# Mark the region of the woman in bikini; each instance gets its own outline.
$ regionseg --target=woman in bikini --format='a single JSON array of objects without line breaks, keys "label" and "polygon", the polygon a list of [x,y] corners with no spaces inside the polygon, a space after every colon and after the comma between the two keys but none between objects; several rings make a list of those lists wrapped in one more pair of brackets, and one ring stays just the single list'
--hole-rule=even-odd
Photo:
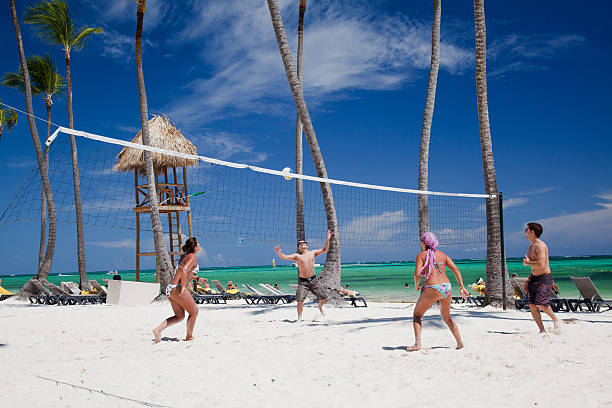
[{"label": "woman in bikini", "polygon": [[411,351],[421,350],[422,316],[436,301],[440,301],[441,316],[451,331],[457,343],[457,349],[462,349],[463,345],[458,328],[450,316],[451,292],[451,284],[445,272],[446,266],[453,272],[460,287],[460,294],[465,300],[469,295],[464,287],[460,271],[449,256],[437,249],[438,245],[438,240],[433,232],[425,232],[421,238],[422,251],[416,256],[415,275],[415,288],[422,291],[413,312],[413,324],[415,335],[415,344],[406,350]]},{"label": "woman in bikini", "polygon": [[199,271],[199,266],[195,254],[201,249],[195,237],[187,239],[182,248],[183,254],[180,259],[174,276],[166,288],[165,293],[169,298],[174,314],[173,316],[164,320],[160,325],[153,329],[153,333],[155,338],[155,343],[161,342],[161,332],[168,327],[183,320],[186,312],[190,315],[187,320],[187,331],[185,341],[189,341],[193,339],[193,331],[198,313],[198,309],[191,294],[188,289],[193,273]]}]

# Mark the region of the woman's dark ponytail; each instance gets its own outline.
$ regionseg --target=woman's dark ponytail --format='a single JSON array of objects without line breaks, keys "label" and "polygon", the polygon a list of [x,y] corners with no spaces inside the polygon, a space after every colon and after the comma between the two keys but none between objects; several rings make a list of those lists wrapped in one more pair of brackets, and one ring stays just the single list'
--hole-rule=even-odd
[{"label": "woman's dark ponytail", "polygon": [[182,261],[187,254],[194,253],[198,243],[197,239],[194,237],[190,237],[192,238],[187,239],[185,243],[182,247],[183,254],[179,260],[179,264]]}]

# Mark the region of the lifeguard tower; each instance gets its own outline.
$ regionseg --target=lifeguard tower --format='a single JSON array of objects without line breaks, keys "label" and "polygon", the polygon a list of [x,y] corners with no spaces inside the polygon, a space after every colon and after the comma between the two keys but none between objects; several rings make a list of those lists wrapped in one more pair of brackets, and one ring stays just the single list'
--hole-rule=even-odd
[{"label": "lifeguard tower", "polygon": [[[187,176],[186,167],[197,165],[198,159],[189,159],[157,153],[152,154],[156,188],[159,202],[159,211],[161,215],[166,214],[168,229],[163,232],[169,235],[169,254],[173,267],[176,267],[176,258],[182,254],[181,249],[183,243],[182,232],[182,224],[186,217],[189,236],[193,236],[191,215],[187,182]],[[156,252],[141,252],[141,214],[150,217],[151,207],[149,199],[144,160],[144,151],[137,149],[124,147],[118,155],[114,169],[126,172],[134,171],[135,195],[135,206],[133,210],[136,216],[136,280],[140,281],[140,257],[145,256],[155,256]],[[192,155],[198,155],[195,146],[181,134],[179,130],[164,116],[154,116],[149,122],[150,146]],[[132,139],[132,143],[142,144],[142,130]],[[156,281],[160,280],[156,272]],[[164,221],[162,217],[162,226]]]}]

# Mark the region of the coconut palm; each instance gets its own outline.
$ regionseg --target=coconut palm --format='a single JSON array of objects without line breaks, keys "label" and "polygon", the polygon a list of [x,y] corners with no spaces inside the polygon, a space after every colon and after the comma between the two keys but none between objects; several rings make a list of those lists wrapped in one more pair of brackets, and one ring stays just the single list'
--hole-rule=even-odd
[{"label": "coconut palm", "polygon": [[[294,66],[284,27],[276,0],[267,0],[268,5],[279,49],[296,108],[303,127],[317,173],[320,178],[328,178],[324,162],[304,98],[302,88]],[[334,233],[331,238],[325,265],[321,273],[322,283],[331,288],[338,288],[340,284],[340,241],[338,224],[332,192],[330,185],[322,182],[321,187],[328,227]]]},{"label": "coconut palm", "polygon": [[[296,181],[296,229],[297,241],[305,240],[304,211],[303,184],[303,180],[298,178]],[[303,88],[302,59],[303,49],[303,29],[304,17],[306,9],[306,0],[299,0],[298,42],[297,63],[297,73],[301,87]],[[296,124],[296,174],[303,174],[303,149],[302,145],[303,135],[303,127],[298,114]]]},{"label": "coconut palm", "polygon": [[[167,250],[159,213],[159,206],[156,188],[156,175],[154,171],[152,155],[150,151],[144,151],[145,170],[147,179],[148,187],[149,200],[151,207],[151,217],[156,255],[156,261],[158,277],[161,284],[161,293],[165,293],[165,289],[171,278],[172,265]],[[146,6],[146,0],[138,0],[137,15],[137,24],[135,46],[137,74],[137,78],[140,101],[140,108],[142,135],[142,141],[144,145],[150,146],[150,136],[148,122],[148,109],[142,62],[142,34],[143,22]]]},{"label": "coconut palm", "polygon": [[[486,33],[484,0],[474,0],[475,36],[476,77],[477,104],[480,133],[481,151],[485,189],[486,194],[498,195],[489,120],[487,94],[486,59]],[[500,211],[498,198],[486,199],[487,239],[486,288],[485,303],[501,304],[503,279],[506,280],[507,296],[510,296],[511,287],[506,273],[502,278],[502,264],[500,218]]]},{"label": "coconut palm", "polygon": [[[64,94],[66,85],[63,77],[58,73],[52,58],[48,54],[43,57],[37,56],[32,56],[27,59],[27,65],[31,80],[31,90],[33,95],[42,95],[47,112],[47,140],[51,132],[51,110],[54,95],[60,95]],[[41,193],[41,231],[39,249],[39,268],[44,260],[44,255],[46,239],[46,204],[44,190]],[[23,70],[20,68],[18,73],[9,73],[5,74],[2,80],[2,85],[14,88],[25,94],[25,84]],[[48,154],[49,146],[46,146],[44,153],[44,158],[48,167]]]},{"label": "coconut palm", "polygon": [[[30,131],[35,150],[45,197],[48,206],[49,222],[49,234],[45,256],[43,264],[39,268],[35,277],[45,279],[48,277],[54,253],[56,232],[55,228],[56,222],[55,206],[51,189],[48,177],[48,165],[44,159],[43,152],[35,122],[33,112],[31,84],[18,20],[14,0],[10,0],[10,4],[13,24],[15,29],[20,61],[23,73],[25,88],[25,97],[26,109]],[[37,291],[29,280],[24,286],[18,295],[23,296]]]},{"label": "coconut palm", "polygon": [[[77,29],[74,24],[70,10],[66,2],[62,0],[42,0],[37,5],[26,8],[25,22],[34,25],[37,35],[44,41],[52,45],[61,46],[64,53],[66,65],[68,120],[70,129],[74,129],[72,98],[72,88],[70,67],[71,51],[81,49],[85,46],[87,38],[92,34],[102,32],[101,28],[84,27]],[[77,234],[77,255],[81,287],[87,284],[84,239],[84,228],[82,212],[82,203],[77,148],[74,135],[69,135],[72,158]]]},{"label": "coconut palm", "polygon": [[[418,189],[424,191],[428,189],[428,165],[431,128],[434,110],[435,99],[439,66],[440,48],[440,31],[441,9],[441,0],[434,0],[434,14],[432,26],[432,50],[426,100],[422,126],[419,165],[419,170]],[[430,229],[429,225],[428,196],[419,194],[418,199],[419,237]]]},{"label": "coconut palm", "polygon": [[7,130],[10,130],[17,125],[17,114],[15,110],[10,108],[5,108],[7,109],[0,108],[0,140],[5,126]]}]

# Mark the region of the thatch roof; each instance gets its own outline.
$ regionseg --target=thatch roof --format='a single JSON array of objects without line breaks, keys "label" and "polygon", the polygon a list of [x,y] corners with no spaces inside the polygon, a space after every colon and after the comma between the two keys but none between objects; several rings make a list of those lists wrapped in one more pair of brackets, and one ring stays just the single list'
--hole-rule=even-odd
[{"label": "thatch roof", "polygon": [[[155,116],[148,121],[150,137],[150,146],[187,154],[197,155],[197,151],[194,145],[182,135],[180,131],[164,116]],[[127,172],[137,170],[144,173],[144,151],[129,147],[124,147],[118,155],[116,164],[113,169]],[[172,167],[193,166],[198,161],[184,158],[157,153],[152,153],[154,169],[160,169]],[[133,143],[142,144],[142,129],[132,141]]]}]

